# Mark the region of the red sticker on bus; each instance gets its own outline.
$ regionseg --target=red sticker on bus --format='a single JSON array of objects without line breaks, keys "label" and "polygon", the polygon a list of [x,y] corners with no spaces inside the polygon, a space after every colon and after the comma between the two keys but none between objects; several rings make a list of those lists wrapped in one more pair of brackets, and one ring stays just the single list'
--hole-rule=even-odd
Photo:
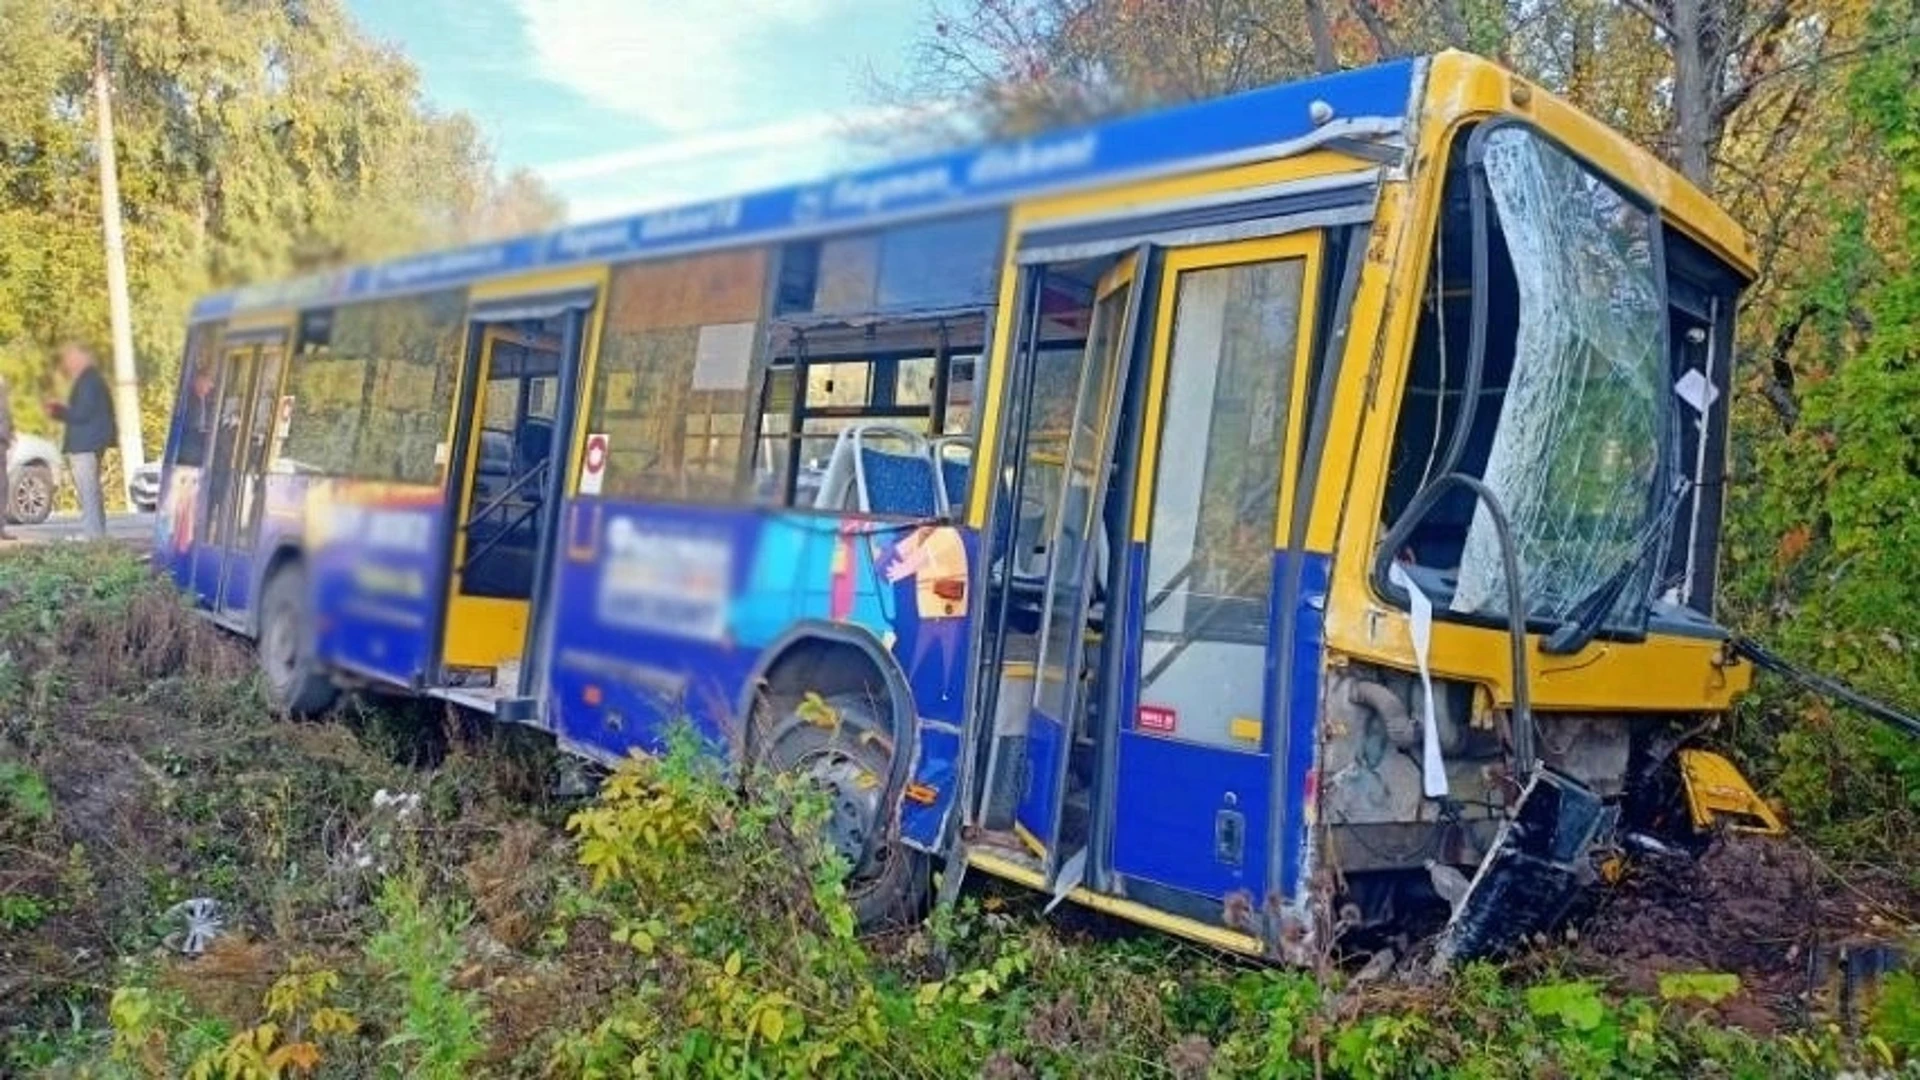
[{"label": "red sticker on bus", "polygon": [[1145,732],[1164,734],[1173,733],[1177,727],[1177,713],[1174,709],[1162,706],[1140,705],[1137,712],[1136,729]]}]

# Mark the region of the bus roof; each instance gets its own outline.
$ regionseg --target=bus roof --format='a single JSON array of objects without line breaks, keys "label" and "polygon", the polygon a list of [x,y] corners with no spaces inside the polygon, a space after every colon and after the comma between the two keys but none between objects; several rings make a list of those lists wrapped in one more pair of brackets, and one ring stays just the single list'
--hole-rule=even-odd
[{"label": "bus roof", "polygon": [[[561,228],[546,233],[446,250],[210,295],[194,304],[192,321],[208,321],[243,312],[339,303],[587,262],[613,261],[853,230],[904,220],[999,206],[1032,194],[1257,157],[1320,131],[1362,133],[1388,125],[1399,132],[1409,117],[1417,61],[1401,60],[1087,126],[876,167],[803,184]],[[1331,121],[1316,124],[1316,101],[1331,108]]]},{"label": "bus roof", "polygon": [[[1419,105],[1414,99],[1427,58],[1415,57],[1109,121],[870,168],[788,187],[732,196],[514,238],[411,256],[210,295],[194,304],[190,321],[205,322],[245,313],[331,305],[587,263],[621,261],[867,229],[909,220],[997,208],[1034,195],[1274,157],[1335,136],[1406,135]],[[1732,243],[1728,250],[1747,276],[1753,272],[1742,229],[1698,194],[1689,203],[1711,236]],[[1688,186],[1682,177],[1645,155],[1671,185]]]}]

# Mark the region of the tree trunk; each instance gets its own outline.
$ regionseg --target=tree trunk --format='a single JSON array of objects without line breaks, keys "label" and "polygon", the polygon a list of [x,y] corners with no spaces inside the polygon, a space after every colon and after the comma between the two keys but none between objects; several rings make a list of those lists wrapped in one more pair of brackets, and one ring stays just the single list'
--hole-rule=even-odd
[{"label": "tree trunk", "polygon": [[1672,0],[1671,25],[1675,77],[1673,103],[1673,154],[1676,168],[1703,191],[1712,191],[1713,114],[1716,102],[1714,83],[1717,48],[1713,14],[1707,10],[1708,0]]},{"label": "tree trunk", "polygon": [[1331,28],[1323,0],[1305,0],[1305,12],[1312,44],[1315,67],[1320,73],[1329,73],[1338,69],[1338,63]]}]

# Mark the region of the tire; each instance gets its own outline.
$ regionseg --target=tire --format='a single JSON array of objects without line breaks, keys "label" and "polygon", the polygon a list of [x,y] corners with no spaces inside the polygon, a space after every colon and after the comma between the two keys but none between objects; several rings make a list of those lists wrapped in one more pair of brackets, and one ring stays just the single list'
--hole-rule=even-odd
[{"label": "tire", "polygon": [[54,478],[49,466],[36,462],[20,468],[12,478],[4,509],[8,520],[20,525],[37,525],[46,521],[50,515],[54,498]]},{"label": "tire", "polygon": [[[765,737],[757,741],[754,764],[761,769],[810,775],[831,800],[826,840],[852,865],[869,846],[864,862],[854,866],[847,882],[847,898],[860,928],[870,930],[917,921],[925,911],[931,875],[929,856],[902,843],[893,829],[890,808],[879,805],[892,761],[893,746],[884,723],[865,694],[852,693],[828,696],[825,701],[837,714],[840,722],[829,729],[798,713],[799,699],[781,698],[764,702]],[[868,844],[868,837],[876,827],[887,830]]]},{"label": "tire", "polygon": [[307,607],[307,581],[303,565],[293,561],[274,571],[262,591],[259,612],[259,630],[256,646],[260,669],[273,706],[295,717],[313,717],[328,710],[339,693],[319,661],[313,623]]}]

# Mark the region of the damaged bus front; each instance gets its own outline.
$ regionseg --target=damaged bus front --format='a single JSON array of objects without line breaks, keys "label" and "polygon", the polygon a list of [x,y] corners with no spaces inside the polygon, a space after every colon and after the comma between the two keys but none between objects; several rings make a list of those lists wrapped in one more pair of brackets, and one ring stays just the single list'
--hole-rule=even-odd
[{"label": "damaged bus front", "polygon": [[[1449,905],[1437,962],[1489,953],[1558,919],[1580,886],[1606,874],[1636,846],[1671,846],[1718,815],[1743,828],[1777,832],[1780,824],[1725,761],[1686,744],[1745,688],[1751,676],[1713,620],[1733,311],[1752,269],[1743,235],[1691,187],[1640,151],[1522,82],[1438,58],[1424,119],[1427,175],[1412,177],[1393,266],[1381,267],[1387,292],[1374,355],[1351,349],[1346,361],[1369,366],[1329,599],[1318,763],[1320,830],[1310,858],[1341,902],[1340,926],[1384,925],[1423,901]],[[1684,791],[1698,813],[1677,813]]]}]

